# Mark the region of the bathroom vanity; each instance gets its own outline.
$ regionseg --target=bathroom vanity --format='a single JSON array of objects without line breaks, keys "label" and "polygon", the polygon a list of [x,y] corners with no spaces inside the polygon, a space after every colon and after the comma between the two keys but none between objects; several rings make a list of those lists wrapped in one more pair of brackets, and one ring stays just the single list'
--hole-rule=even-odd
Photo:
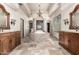
[{"label": "bathroom vanity", "polygon": [[12,32],[0,33],[0,54],[3,55],[4,54],[8,54],[21,43],[21,36],[20,31],[15,31],[17,32]]},{"label": "bathroom vanity", "polygon": [[79,54],[79,33],[71,32],[60,31],[59,34],[59,44],[62,46],[72,54]]}]

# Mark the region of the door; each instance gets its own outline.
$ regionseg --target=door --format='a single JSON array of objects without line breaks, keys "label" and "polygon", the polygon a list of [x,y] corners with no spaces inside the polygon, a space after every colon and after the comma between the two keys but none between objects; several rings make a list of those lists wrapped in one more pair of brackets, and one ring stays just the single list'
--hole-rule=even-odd
[{"label": "door", "polygon": [[47,23],[47,32],[50,32],[50,23]]},{"label": "door", "polygon": [[33,27],[33,23],[31,22],[29,22],[29,33],[30,33]]},{"label": "door", "polygon": [[21,37],[24,38],[24,21],[21,17]]}]

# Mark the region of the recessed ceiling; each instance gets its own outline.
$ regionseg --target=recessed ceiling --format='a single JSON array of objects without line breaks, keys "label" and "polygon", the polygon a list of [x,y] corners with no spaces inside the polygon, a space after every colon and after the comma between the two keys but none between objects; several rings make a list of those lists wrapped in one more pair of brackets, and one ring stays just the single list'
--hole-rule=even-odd
[{"label": "recessed ceiling", "polygon": [[[39,9],[44,12],[47,12],[47,9],[49,5],[49,3],[29,3],[26,5],[28,5],[32,12],[36,12],[40,10]],[[39,6],[40,4],[40,8]]]},{"label": "recessed ceiling", "polygon": [[[55,9],[54,8],[55,3],[15,3],[17,4],[13,3],[7,3],[8,6],[13,9],[18,10],[22,10],[22,12],[23,12],[28,16],[29,16],[33,13],[37,13],[39,10],[40,9],[42,13],[48,13],[48,15],[53,13],[50,11]],[[40,4],[40,8],[39,6]]]}]

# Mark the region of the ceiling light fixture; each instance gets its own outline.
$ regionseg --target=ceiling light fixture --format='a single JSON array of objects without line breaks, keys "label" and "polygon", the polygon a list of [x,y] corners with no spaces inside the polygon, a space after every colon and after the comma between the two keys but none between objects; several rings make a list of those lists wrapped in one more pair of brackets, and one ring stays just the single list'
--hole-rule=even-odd
[{"label": "ceiling light fixture", "polygon": [[38,6],[39,8],[38,13],[37,13],[41,21],[41,19],[43,19],[41,11],[40,7],[41,8],[39,4]]},{"label": "ceiling light fixture", "polygon": [[39,14],[38,12],[39,18],[41,16],[40,5],[39,6]]}]

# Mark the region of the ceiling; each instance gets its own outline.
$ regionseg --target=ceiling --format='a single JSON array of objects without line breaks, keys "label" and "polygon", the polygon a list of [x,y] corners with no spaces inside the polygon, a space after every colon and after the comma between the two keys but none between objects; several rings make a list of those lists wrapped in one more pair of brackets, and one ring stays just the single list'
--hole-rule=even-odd
[{"label": "ceiling", "polygon": [[[20,8],[25,10],[22,11],[26,10],[25,11],[25,12],[27,15],[30,15],[34,13],[38,13],[39,11],[40,8],[41,13],[48,13],[46,14],[52,13],[50,11],[52,10],[54,5],[57,5],[54,3],[24,3],[22,4],[21,2]],[[26,13],[26,12],[27,12],[28,13]]]},{"label": "ceiling", "polygon": [[[46,13],[50,16],[55,10],[57,8],[55,8],[57,4],[55,3],[10,3],[8,4],[7,2],[6,6],[7,5],[11,8],[17,11],[17,10],[21,10],[28,16],[29,16],[34,13],[38,13],[39,12],[39,8],[40,9],[42,13]],[[39,6],[40,4],[40,8]]]},{"label": "ceiling", "polygon": [[[40,3],[42,4],[38,3],[29,3],[26,5],[28,5],[32,12],[36,12],[40,9],[42,12],[46,12],[48,7],[50,4],[46,3]],[[40,8],[39,6],[40,4]]]}]

